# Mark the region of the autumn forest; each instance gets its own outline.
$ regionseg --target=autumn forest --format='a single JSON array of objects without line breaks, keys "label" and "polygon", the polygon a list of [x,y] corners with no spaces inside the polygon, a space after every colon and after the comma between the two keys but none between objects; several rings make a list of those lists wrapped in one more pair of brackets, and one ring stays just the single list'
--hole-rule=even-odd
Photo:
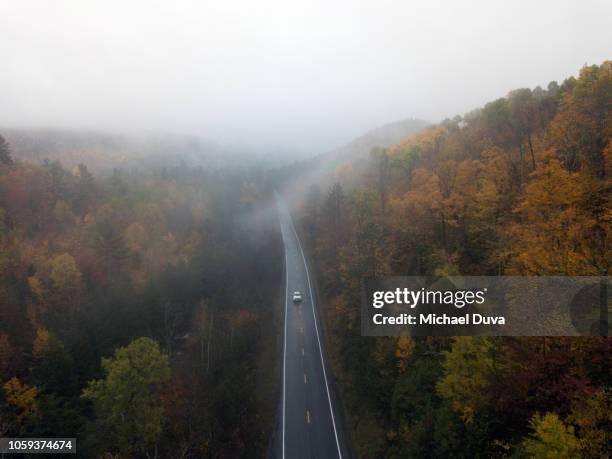
[{"label": "autumn forest", "polygon": [[262,170],[209,171],[177,167],[148,174],[115,172],[104,178],[95,178],[83,164],[69,171],[56,162],[37,165],[12,160],[7,142],[1,142],[0,201],[0,376],[2,380],[0,426],[2,436],[50,436],[79,437],[81,457],[144,457],[154,451],[158,457],[170,457],[177,449],[182,457],[237,457],[246,445],[260,453],[267,445],[275,394],[276,309],[281,255],[275,220],[258,217],[270,198],[270,186]]},{"label": "autumn forest", "polygon": [[611,399],[610,374],[612,341],[605,337],[573,338],[409,338],[366,338],[359,335],[360,280],[366,276],[402,275],[608,275],[612,258],[612,140],[612,61],[582,68],[578,77],[550,83],[547,88],[519,89],[461,117],[449,119],[386,149],[374,148],[368,160],[339,163],[328,177],[329,189],[312,184],[301,199],[301,226],[315,262],[333,349],[333,358],[359,457],[419,457],[608,457],[611,443]]},{"label": "autumn forest", "polygon": [[361,279],[389,275],[608,276],[612,257],[612,61],[581,67],[577,76],[532,89],[518,89],[471,112],[423,128],[397,143],[371,148],[366,156],[320,157],[279,166],[271,162],[230,160],[215,152],[217,159],[196,164],[164,158],[165,149],[149,164],[138,160],[94,171],[87,158],[54,146],[52,158],[47,139],[23,149],[20,138],[0,130],[0,437],[78,437],[78,458],[247,458],[268,456],[279,408],[284,296],[284,254],[274,194],[286,195],[312,271],[329,356],[355,458],[524,458],[528,457],[607,458],[612,444],[611,371],[612,341],[607,337],[362,337],[360,331]]}]

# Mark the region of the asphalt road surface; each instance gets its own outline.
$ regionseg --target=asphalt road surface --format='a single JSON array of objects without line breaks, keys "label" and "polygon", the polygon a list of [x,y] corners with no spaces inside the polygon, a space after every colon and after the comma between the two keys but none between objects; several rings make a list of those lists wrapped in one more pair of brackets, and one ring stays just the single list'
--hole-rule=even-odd
[{"label": "asphalt road surface", "polygon": [[[318,308],[313,291],[305,257],[289,211],[283,199],[277,195],[277,204],[285,250],[286,280],[281,395],[282,399],[271,453],[274,457],[290,459],[299,458],[340,458],[347,459],[351,456],[345,433],[343,418],[332,374],[326,362],[325,345]],[[300,305],[293,304],[292,297],[294,291],[300,291],[303,299]]]}]

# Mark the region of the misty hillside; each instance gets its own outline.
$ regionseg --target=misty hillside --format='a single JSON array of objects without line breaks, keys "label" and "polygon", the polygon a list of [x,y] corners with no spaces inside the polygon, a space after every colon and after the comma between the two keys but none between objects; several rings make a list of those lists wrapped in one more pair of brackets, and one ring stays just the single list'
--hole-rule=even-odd
[{"label": "misty hillside", "polygon": [[387,148],[403,141],[431,126],[427,121],[416,119],[406,119],[381,126],[371,130],[341,147],[308,160],[280,169],[280,174],[286,177],[292,177],[291,186],[286,186],[284,190],[288,197],[301,197],[313,186],[324,189],[340,179],[347,187],[355,176],[355,172],[366,165],[370,157],[371,152],[375,147]]},{"label": "misty hillside", "polygon": [[381,126],[371,130],[343,146],[323,155],[322,158],[328,159],[332,158],[337,161],[349,159],[357,159],[364,158],[368,156],[372,148],[377,147],[387,147],[397,143],[406,138],[424,129],[431,125],[427,121],[416,119],[406,119]]},{"label": "misty hillside", "polygon": [[11,146],[12,153],[15,159],[41,164],[46,160],[59,161],[66,167],[71,168],[81,163],[86,165],[91,170],[98,173],[106,173],[115,168],[129,169],[137,166],[147,168],[167,167],[183,164],[191,166],[219,166],[222,157],[225,164],[234,156],[213,142],[198,137],[156,133],[141,135],[132,135],[128,134],[69,130],[2,129],[1,132]]}]

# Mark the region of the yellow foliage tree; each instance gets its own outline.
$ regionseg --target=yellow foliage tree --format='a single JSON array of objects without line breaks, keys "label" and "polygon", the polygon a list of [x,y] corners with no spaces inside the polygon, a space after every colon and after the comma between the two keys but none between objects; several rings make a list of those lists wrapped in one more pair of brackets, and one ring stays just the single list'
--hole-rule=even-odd
[{"label": "yellow foliage tree", "polygon": [[484,407],[488,401],[488,390],[496,374],[495,355],[498,347],[496,342],[493,338],[483,337],[456,337],[450,351],[445,352],[444,375],[437,385],[437,391],[441,396],[450,400],[454,410],[458,412],[466,423],[471,423],[477,411]]},{"label": "yellow foliage tree", "polygon": [[65,253],[56,257],[51,261],[50,266],[51,270],[50,277],[54,287],[62,294],[66,294],[79,289],[81,284],[81,273],[78,268],[74,259],[70,254]]},{"label": "yellow foliage tree", "polygon": [[509,230],[510,237],[513,242],[508,252],[510,260],[507,273],[531,275],[544,274],[555,275],[600,275],[600,268],[592,262],[599,257],[588,244],[589,234],[597,222],[584,210],[585,178],[583,174],[568,171],[556,160],[552,160],[547,164],[538,168],[534,174],[531,182],[526,186],[524,196],[520,204],[514,211],[519,217],[519,222],[511,226]]},{"label": "yellow foliage tree", "polygon": [[26,418],[36,414],[38,408],[36,398],[38,394],[38,389],[34,386],[30,386],[20,381],[17,377],[13,377],[3,385],[3,387],[8,404],[14,408],[15,413],[18,423],[20,423]]},{"label": "yellow foliage tree", "polygon": [[523,441],[523,445],[528,457],[536,459],[571,459],[581,457],[578,441],[574,434],[574,430],[572,426],[566,426],[555,413],[548,413],[542,416],[538,414],[534,415],[530,423],[533,432],[531,436]]},{"label": "yellow foliage tree", "polygon": [[147,239],[147,234],[145,229],[140,223],[136,222],[129,225],[125,232],[125,238],[127,245],[128,249],[133,253],[137,253],[141,251]]}]

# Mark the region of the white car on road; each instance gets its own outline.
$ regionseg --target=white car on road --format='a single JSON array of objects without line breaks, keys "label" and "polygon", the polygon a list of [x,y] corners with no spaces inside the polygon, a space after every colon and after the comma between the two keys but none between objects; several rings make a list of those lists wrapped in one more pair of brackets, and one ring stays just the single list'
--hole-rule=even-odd
[{"label": "white car on road", "polygon": [[294,304],[298,304],[302,302],[302,294],[298,291],[294,291],[292,298]]}]

